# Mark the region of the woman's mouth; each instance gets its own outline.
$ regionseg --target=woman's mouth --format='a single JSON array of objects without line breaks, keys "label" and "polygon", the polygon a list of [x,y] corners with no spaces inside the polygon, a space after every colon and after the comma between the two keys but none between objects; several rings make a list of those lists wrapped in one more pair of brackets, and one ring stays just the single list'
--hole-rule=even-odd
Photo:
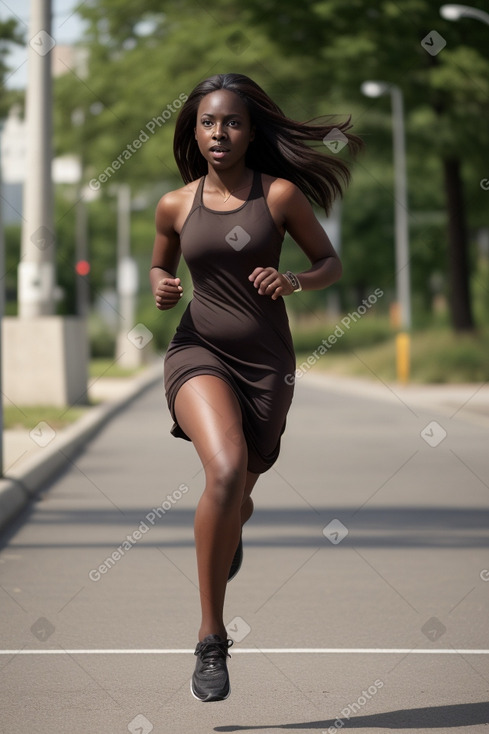
[{"label": "woman's mouth", "polygon": [[229,149],[225,147],[221,146],[211,146],[210,151],[213,156],[213,157],[218,159],[224,157],[228,152],[229,154]]}]

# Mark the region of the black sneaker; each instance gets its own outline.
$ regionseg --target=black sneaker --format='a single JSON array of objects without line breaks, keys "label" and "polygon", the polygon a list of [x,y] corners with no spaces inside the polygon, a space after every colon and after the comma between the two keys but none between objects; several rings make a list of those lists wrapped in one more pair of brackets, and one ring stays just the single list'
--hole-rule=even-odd
[{"label": "black sneaker", "polygon": [[199,642],[194,653],[197,657],[196,667],[191,680],[191,693],[198,700],[205,702],[224,700],[230,695],[230,684],[226,661],[226,657],[231,657],[227,651],[233,643],[232,639],[223,640],[220,636],[213,634],[205,637],[203,641]]},{"label": "black sneaker", "polygon": [[234,578],[237,574],[241,567],[243,559],[243,549],[242,536],[241,534],[238,546],[234,555],[231,565],[228,577],[228,582]]}]

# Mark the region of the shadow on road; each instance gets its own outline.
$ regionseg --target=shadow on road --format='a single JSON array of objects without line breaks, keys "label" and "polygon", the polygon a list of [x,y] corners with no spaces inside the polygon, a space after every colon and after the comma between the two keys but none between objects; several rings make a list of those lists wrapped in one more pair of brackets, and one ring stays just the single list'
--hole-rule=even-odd
[{"label": "shadow on road", "polygon": [[347,719],[341,719],[342,725],[340,726],[338,718],[316,721],[256,726],[229,725],[215,727],[213,731],[222,732],[253,731],[286,730],[322,729],[326,733],[331,726],[331,731],[353,728],[419,729],[463,727],[489,723],[489,702],[471,703],[398,710],[364,716],[358,716]]},{"label": "shadow on road", "polygon": [[[323,529],[333,520],[339,519],[349,531],[338,547],[391,548],[407,547],[458,548],[489,547],[489,510],[483,507],[463,508],[405,506],[364,508],[359,511],[346,506],[324,506],[319,508],[287,509],[257,508],[248,526],[246,542],[249,547],[315,547],[323,543],[329,548],[333,547],[323,533]],[[0,547],[9,540],[17,547],[69,548],[86,547],[109,548],[139,527],[140,523],[146,523],[150,531],[142,539],[141,544],[150,547],[186,548],[194,545],[193,534],[194,508],[179,509],[176,505],[165,513],[150,519],[151,508],[145,507],[126,509],[51,509],[46,502],[38,512],[34,503],[18,519],[1,540]],[[31,526],[52,527],[52,533],[46,534],[46,541],[30,544],[16,543],[12,536],[27,520]],[[69,525],[72,530],[72,538],[56,540],[56,528]],[[177,528],[183,531],[180,537],[168,537],[167,530]],[[270,528],[261,538],[253,537],[253,529]],[[106,533],[100,532],[105,525]],[[280,526],[280,532],[273,531]]]}]

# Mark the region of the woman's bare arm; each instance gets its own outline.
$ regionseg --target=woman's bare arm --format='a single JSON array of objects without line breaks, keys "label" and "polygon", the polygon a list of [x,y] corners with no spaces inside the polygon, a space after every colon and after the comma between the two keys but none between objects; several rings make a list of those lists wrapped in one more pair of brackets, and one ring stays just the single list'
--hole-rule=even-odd
[{"label": "woman's bare arm", "polygon": [[161,198],[157,206],[155,219],[156,231],[150,273],[150,281],[157,308],[161,310],[166,310],[175,306],[183,294],[183,290],[180,280],[176,275],[181,254],[179,234],[174,230],[174,224],[178,211],[178,197],[172,192]]},{"label": "woman's bare arm", "polygon": [[[270,187],[268,202],[272,215],[292,237],[311,262],[311,267],[297,274],[302,290],[318,290],[330,286],[340,278],[342,273],[341,262],[326,233],[315,215],[311,205],[305,195],[292,183],[283,179],[276,179]],[[260,295],[269,295],[274,299],[293,292],[293,288],[284,275],[269,267],[256,268],[250,276]]]}]

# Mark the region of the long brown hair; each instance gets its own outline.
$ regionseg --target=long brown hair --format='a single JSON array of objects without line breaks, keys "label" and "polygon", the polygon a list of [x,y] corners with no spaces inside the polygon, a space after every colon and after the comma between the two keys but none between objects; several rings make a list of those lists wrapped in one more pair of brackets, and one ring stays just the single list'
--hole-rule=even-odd
[{"label": "long brown hair", "polygon": [[317,119],[302,123],[288,118],[266,93],[251,79],[243,74],[229,73],[213,76],[199,83],[190,94],[177,119],[174,137],[174,153],[176,162],[184,182],[189,183],[207,173],[207,163],[199,150],[194,134],[198,107],[202,98],[208,94],[221,89],[232,91],[241,97],[249,110],[251,125],[255,127],[255,139],[250,143],[246,156],[246,164],[250,169],[292,181],[313,202],[324,208],[328,213],[334,199],[342,194],[351,177],[348,164],[335,154],[327,153],[326,143],[321,150],[306,144],[313,141],[328,142],[333,150],[346,144],[353,155],[364,145],[359,137],[346,131],[351,128],[350,119],[335,124]]}]

